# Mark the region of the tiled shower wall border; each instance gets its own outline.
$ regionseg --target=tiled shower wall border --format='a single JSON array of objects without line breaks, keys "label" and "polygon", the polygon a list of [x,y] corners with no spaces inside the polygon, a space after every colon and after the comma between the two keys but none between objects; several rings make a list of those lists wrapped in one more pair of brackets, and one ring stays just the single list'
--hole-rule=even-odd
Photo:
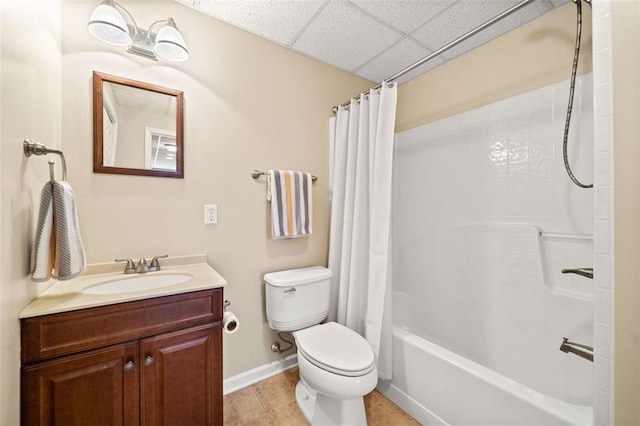
[{"label": "tiled shower wall border", "polygon": [[595,376],[594,425],[614,425],[614,332],[614,316],[613,219],[613,158],[612,113],[611,4],[610,0],[593,0],[592,4],[594,100],[594,133],[595,137],[594,180],[595,199],[594,206],[594,257],[595,280],[594,317],[594,341],[595,353],[594,372]]}]

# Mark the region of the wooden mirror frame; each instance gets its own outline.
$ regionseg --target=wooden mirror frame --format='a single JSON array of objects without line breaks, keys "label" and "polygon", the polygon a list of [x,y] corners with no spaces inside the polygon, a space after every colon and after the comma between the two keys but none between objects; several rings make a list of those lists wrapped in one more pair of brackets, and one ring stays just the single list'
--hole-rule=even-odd
[{"label": "wooden mirror frame", "polygon": [[[184,150],[183,127],[183,92],[147,83],[110,75],[94,71],[93,76],[93,160],[93,173],[101,173],[163,177],[184,178]],[[109,166],[104,166],[103,139],[103,82],[109,82],[176,97],[176,171],[143,169]]]}]

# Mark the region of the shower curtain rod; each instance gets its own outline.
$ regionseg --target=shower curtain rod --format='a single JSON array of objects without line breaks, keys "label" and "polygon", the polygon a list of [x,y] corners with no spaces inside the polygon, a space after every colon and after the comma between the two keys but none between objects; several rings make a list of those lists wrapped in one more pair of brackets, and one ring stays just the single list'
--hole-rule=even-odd
[{"label": "shower curtain rod", "polygon": [[[440,48],[423,58],[389,77],[369,90],[377,90],[381,88],[383,84],[391,82],[406,74],[446,51],[505,18],[533,2],[537,0],[522,0],[522,1],[482,24]],[[340,106],[345,107],[349,106],[352,100],[350,100],[340,105]],[[332,108],[334,115],[337,111],[339,106],[335,106]],[[361,96],[360,94],[352,99],[358,100]]]}]

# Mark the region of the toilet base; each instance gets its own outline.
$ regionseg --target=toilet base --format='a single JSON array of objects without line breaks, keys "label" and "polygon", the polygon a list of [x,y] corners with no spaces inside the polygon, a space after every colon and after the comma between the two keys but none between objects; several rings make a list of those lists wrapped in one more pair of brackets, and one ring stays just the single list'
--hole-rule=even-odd
[{"label": "toilet base", "polygon": [[339,399],[320,394],[315,391],[301,378],[296,386],[295,393],[297,405],[307,420],[312,426],[321,425],[341,425],[366,426],[367,424],[363,397],[352,398],[348,399]]},{"label": "toilet base", "polygon": [[300,410],[308,422],[311,423],[314,413],[316,401],[317,393],[307,385],[302,378],[301,378],[297,384],[295,390],[295,398],[298,406]]}]

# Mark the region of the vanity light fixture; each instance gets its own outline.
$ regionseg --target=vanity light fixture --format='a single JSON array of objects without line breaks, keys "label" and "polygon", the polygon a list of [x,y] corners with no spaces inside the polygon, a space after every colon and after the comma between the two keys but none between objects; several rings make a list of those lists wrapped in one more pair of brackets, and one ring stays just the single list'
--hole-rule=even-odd
[{"label": "vanity light fixture", "polygon": [[[125,8],[113,0],[103,0],[93,11],[89,20],[88,29],[93,36],[106,43],[119,46],[128,46],[128,52],[136,54],[154,60],[159,56],[171,61],[185,61],[188,57],[188,51],[183,37],[177,28],[174,20],[170,17],[164,20],[155,21],[146,30],[137,26],[134,18]],[[157,26],[164,23],[156,33],[152,32],[152,28]],[[129,18],[130,24],[125,20],[125,16]]]}]

